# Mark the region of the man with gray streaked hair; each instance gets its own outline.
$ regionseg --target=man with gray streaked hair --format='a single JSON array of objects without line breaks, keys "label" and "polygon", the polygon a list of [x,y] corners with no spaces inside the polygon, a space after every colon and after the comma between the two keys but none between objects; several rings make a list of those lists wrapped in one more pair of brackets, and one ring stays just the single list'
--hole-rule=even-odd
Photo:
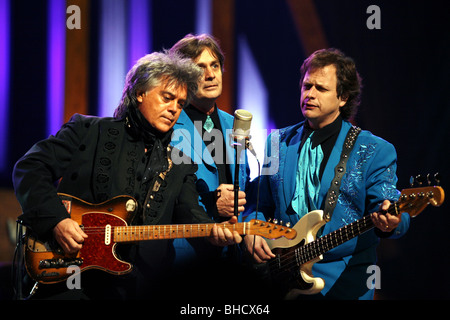
[{"label": "man with gray streaked hair", "polygon": [[173,83],[178,84],[186,84],[187,88],[187,94],[186,105],[190,102],[195,95],[198,89],[198,83],[191,79],[198,79],[199,68],[195,65],[191,64],[186,58],[183,58],[175,53],[167,53],[154,52],[139,59],[135,65],[131,68],[126,77],[122,98],[113,115],[117,118],[122,118],[126,113],[127,109],[131,106],[137,107],[138,103],[137,98],[139,94],[159,85],[163,79],[169,80],[169,84]]},{"label": "man with gray streaked hair", "polygon": [[[63,193],[90,203],[102,203],[119,195],[127,195],[136,199],[138,208],[129,224],[142,225],[155,225],[207,223],[213,222],[199,204],[195,184],[196,165],[192,164],[177,164],[172,161],[170,141],[173,127],[181,111],[191,96],[196,93],[198,80],[203,72],[188,59],[181,59],[176,55],[168,53],[152,53],[140,59],[127,75],[123,98],[113,117],[97,117],[75,114],[70,121],[63,125],[57,134],[35,144],[16,164],[13,174],[15,192],[24,212],[18,219],[40,239],[54,239],[67,256],[77,254],[83,246],[96,247],[95,237],[72,219],[59,195]],[[156,241],[143,241],[131,246],[117,246],[118,253],[122,260],[132,263],[135,267],[131,274],[121,277],[97,270],[89,270],[81,274],[81,289],[68,289],[65,282],[54,284],[41,285],[36,293],[37,298],[61,298],[65,299],[98,298],[104,299],[147,298],[154,294],[159,298],[164,298],[163,290],[170,279],[170,268],[174,258],[172,240],[160,239]],[[224,246],[241,242],[242,238],[238,233],[214,226],[208,239],[213,245]],[[235,223],[236,218],[226,223]]]}]

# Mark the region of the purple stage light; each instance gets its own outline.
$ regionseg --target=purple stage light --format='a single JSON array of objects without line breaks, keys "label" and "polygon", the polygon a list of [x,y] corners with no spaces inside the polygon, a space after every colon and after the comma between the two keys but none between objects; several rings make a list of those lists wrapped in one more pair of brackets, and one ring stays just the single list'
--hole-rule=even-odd
[{"label": "purple stage light", "polygon": [[0,171],[2,171],[6,168],[7,162],[7,150],[9,114],[8,110],[9,108],[9,90],[10,68],[9,69],[10,61],[10,4],[9,0],[0,0]]},{"label": "purple stage light", "polygon": [[47,134],[54,134],[58,131],[62,124],[64,119],[64,100],[65,70],[65,48],[66,16],[66,1],[62,0],[48,0],[48,26],[47,35],[48,39],[47,62]]}]

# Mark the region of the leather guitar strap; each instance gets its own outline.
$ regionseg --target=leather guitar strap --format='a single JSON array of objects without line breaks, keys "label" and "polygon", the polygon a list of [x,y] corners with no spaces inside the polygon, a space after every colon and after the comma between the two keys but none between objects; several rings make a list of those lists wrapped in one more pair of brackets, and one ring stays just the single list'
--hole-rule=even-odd
[{"label": "leather guitar strap", "polygon": [[343,147],[340,158],[339,162],[335,168],[335,175],[333,179],[330,187],[327,194],[325,202],[324,211],[324,217],[326,221],[330,221],[338,199],[340,190],[341,180],[346,172],[346,165],[351,152],[354,146],[357,137],[361,131],[361,128],[354,126],[352,126],[347,134]]},{"label": "leather guitar strap", "polygon": [[[167,153],[168,167],[166,171],[160,173],[154,177],[150,185],[151,187],[147,193],[144,204],[147,208],[148,209],[150,208],[150,204],[153,200],[156,194],[159,190],[161,185],[169,171],[171,170],[173,166],[173,162],[170,156],[172,148],[173,147],[169,145],[168,147],[167,145]],[[141,215],[141,217],[144,221],[145,217],[144,216],[145,210],[142,210]],[[133,218],[133,223],[137,223],[136,222]],[[137,219],[137,216],[133,217]]]}]

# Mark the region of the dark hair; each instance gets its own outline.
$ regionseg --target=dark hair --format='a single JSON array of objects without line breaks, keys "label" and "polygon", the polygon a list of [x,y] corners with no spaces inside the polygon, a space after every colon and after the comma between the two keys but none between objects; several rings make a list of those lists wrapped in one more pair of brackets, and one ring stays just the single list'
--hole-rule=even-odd
[{"label": "dark hair", "polygon": [[160,82],[166,80],[177,85],[186,85],[187,89],[187,100],[185,106],[195,95],[198,88],[198,81],[204,71],[191,61],[191,59],[185,58],[175,53],[166,51],[167,52],[155,52],[147,55],[139,59],[135,65],[131,68],[126,77],[125,84],[121,100],[119,105],[114,112],[114,117],[119,118],[123,118],[129,108],[138,106],[137,97],[140,94],[152,89],[162,83]]},{"label": "dark hair", "polygon": [[170,50],[170,52],[175,52],[182,55],[184,57],[194,60],[202,53],[205,48],[208,48],[216,57],[219,61],[221,67],[222,73],[224,70],[224,55],[221,49],[218,41],[213,36],[206,34],[202,34],[198,35],[188,34],[183,38],[176,43]]},{"label": "dark hair", "polygon": [[334,65],[336,69],[337,85],[336,89],[338,98],[347,99],[346,104],[341,109],[341,115],[343,119],[347,120],[356,114],[360,102],[362,85],[360,76],[357,71],[353,59],[344,55],[340,50],[333,48],[325,49],[317,50],[304,61],[300,69],[301,76],[300,81],[300,89],[302,86],[303,80],[306,72],[323,68],[329,65]]}]

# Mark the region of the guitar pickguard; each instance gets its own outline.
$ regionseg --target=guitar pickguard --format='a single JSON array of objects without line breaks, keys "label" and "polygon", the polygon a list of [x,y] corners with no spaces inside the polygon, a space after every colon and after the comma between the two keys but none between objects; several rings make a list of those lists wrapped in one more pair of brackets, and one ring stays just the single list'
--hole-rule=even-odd
[{"label": "guitar pickguard", "polygon": [[276,256],[270,263],[271,274],[275,277],[275,280],[279,280],[288,285],[286,299],[292,299],[296,297],[300,294],[315,294],[321,291],[324,287],[324,283],[323,279],[312,276],[312,266],[323,258],[321,256],[306,263],[300,263],[296,257],[299,248],[315,240],[317,232],[326,222],[323,218],[323,210],[316,210],[310,212],[303,217],[297,223],[292,229],[297,231],[297,237],[291,240],[284,238],[273,240],[266,240],[269,246]]},{"label": "guitar pickguard", "polygon": [[122,219],[111,214],[100,212],[89,212],[82,215],[81,220],[84,230],[88,235],[84,242],[81,250],[75,255],[66,254],[58,247],[48,242],[42,242],[30,235],[26,235],[25,255],[26,267],[28,272],[33,279],[42,283],[55,283],[64,281],[74,273],[68,273],[68,268],[72,266],[76,266],[80,268],[80,272],[90,269],[99,269],[115,275],[119,275],[127,273],[131,271],[132,267],[129,263],[119,260],[116,254],[115,249],[116,244],[110,235],[109,243],[105,241],[107,226],[127,226],[126,222]]}]

